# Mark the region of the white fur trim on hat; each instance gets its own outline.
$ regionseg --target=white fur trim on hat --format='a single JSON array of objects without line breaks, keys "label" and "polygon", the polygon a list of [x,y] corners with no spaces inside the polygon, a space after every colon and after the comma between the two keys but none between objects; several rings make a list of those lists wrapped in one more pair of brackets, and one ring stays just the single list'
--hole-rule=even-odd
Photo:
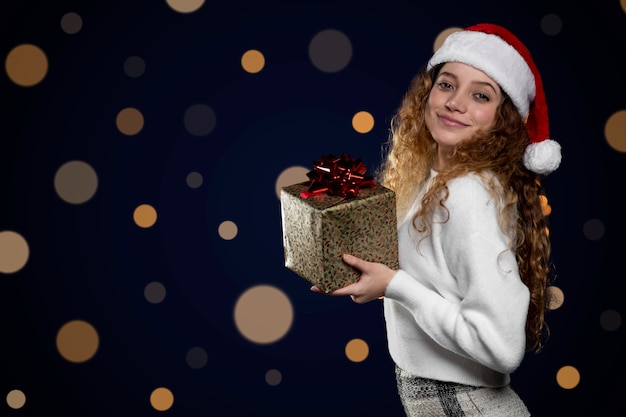
[{"label": "white fur trim on hat", "polygon": [[562,156],[561,155],[561,147],[559,143],[550,139],[546,139],[540,142],[529,144],[526,148],[523,159],[524,165],[530,170],[539,174],[548,174],[556,170],[560,164]]},{"label": "white fur trim on hat", "polygon": [[524,119],[528,115],[530,104],[535,98],[536,92],[535,80],[532,72],[525,60],[514,47],[507,43],[499,36],[482,32],[465,30],[453,33],[447,37],[443,44],[434,54],[428,62],[428,69],[438,64],[449,62],[459,62],[469,65],[482,71],[495,81],[510,97]]}]

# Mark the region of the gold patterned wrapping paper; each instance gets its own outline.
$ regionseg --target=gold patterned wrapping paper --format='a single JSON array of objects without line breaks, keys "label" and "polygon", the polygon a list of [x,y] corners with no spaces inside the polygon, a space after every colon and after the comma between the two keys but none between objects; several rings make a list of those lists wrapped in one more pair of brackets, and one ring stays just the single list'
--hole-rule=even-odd
[{"label": "gold patterned wrapping paper", "polygon": [[360,189],[356,197],[349,198],[323,193],[306,198],[300,197],[300,193],[308,189],[310,181],[283,187],[281,191],[281,208],[284,254],[286,267],[327,293],[357,281],[360,273],[342,261],[341,254],[348,253],[369,261],[382,263],[394,269],[398,269],[398,249],[395,192],[381,185]]}]

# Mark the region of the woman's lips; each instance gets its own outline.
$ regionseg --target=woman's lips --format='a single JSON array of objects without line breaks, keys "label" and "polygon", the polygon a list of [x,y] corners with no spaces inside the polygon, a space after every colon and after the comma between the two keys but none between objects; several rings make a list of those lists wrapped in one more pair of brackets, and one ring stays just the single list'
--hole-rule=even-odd
[{"label": "woman's lips", "polygon": [[463,127],[467,126],[463,123],[453,118],[445,116],[440,115],[438,116],[442,124],[443,124],[450,127]]}]

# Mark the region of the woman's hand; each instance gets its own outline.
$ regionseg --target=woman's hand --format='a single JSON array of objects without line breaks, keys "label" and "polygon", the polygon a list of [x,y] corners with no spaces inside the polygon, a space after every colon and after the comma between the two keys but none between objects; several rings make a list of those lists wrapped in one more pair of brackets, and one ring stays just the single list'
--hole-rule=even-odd
[{"label": "woman's hand", "polygon": [[[342,258],[345,263],[352,266],[361,272],[361,278],[356,282],[326,294],[333,296],[350,296],[354,302],[362,304],[384,296],[385,290],[391,280],[396,272],[385,265],[380,263],[369,262],[352,255],[347,254],[343,254]],[[323,292],[316,286],[312,286],[310,291],[321,293]]]}]

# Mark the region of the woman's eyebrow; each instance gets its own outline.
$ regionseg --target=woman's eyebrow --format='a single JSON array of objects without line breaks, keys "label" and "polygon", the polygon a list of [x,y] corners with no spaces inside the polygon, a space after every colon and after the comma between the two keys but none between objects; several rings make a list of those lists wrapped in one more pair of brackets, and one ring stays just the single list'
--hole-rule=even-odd
[{"label": "woman's eyebrow", "polygon": [[[485,86],[491,88],[494,92],[494,93],[498,94],[498,93],[497,89],[493,86],[493,83],[486,81],[480,81],[476,80],[469,83],[479,85]],[[445,76],[455,79],[453,80],[458,80],[458,78],[454,73],[446,72],[441,72],[437,78],[442,77],[440,76]]]}]

